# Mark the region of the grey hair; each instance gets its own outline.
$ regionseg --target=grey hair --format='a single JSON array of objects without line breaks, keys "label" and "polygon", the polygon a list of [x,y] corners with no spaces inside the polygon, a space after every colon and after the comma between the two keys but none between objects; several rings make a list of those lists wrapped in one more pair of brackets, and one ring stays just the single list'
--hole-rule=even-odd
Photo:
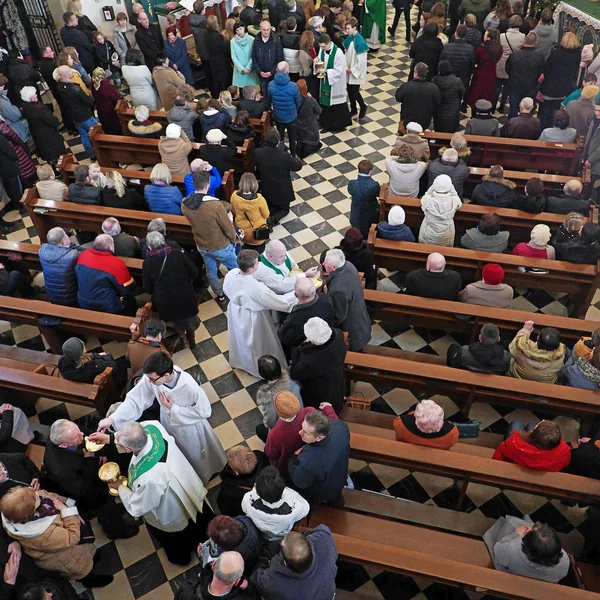
[{"label": "grey hair", "polygon": [[571,179],[565,183],[563,190],[565,194],[571,197],[578,197],[581,193],[583,187],[581,181],[576,179]]},{"label": "grey hair", "polygon": [[229,552],[225,552],[220,555],[215,562],[214,573],[215,577],[221,582],[227,585],[232,585],[242,576],[244,569],[244,564],[242,560],[240,566],[237,570],[226,573],[222,572],[221,565],[222,561],[228,558]]},{"label": "grey hair", "polygon": [[161,233],[154,231],[156,232],[150,232],[146,237],[146,241],[148,248],[153,250],[160,247],[165,245],[165,241],[164,237]]},{"label": "grey hair", "polygon": [[134,451],[139,451],[143,449],[147,442],[148,434],[140,423],[136,422],[127,422],[121,426],[118,432],[118,444]]},{"label": "grey hair", "polygon": [[47,236],[47,243],[54,245],[59,245],[62,241],[65,236],[66,236],[66,232],[60,227],[55,227],[48,231]]},{"label": "grey hair", "polygon": [[323,25],[323,18],[318,16],[314,16],[309,19],[308,23],[309,27],[319,27]]},{"label": "grey hair", "polygon": [[113,217],[109,217],[103,222],[102,227],[102,232],[112,237],[118,235],[121,231],[121,227],[119,221]]},{"label": "grey hair", "polygon": [[442,160],[450,162],[454,162],[458,161],[458,152],[453,148],[449,148],[445,150],[444,151],[442,155]]},{"label": "grey hair", "polygon": [[52,444],[58,445],[62,444],[64,437],[67,432],[69,428],[73,423],[67,419],[59,419],[53,423],[51,427],[49,437]]},{"label": "grey hair", "polygon": [[104,234],[99,234],[95,239],[93,243],[93,247],[102,250],[107,250],[114,251],[114,242],[111,236]]},{"label": "grey hair", "polygon": [[26,102],[31,102],[34,97],[37,96],[37,90],[35,87],[31,86],[26,86],[20,89],[20,96],[23,101]]},{"label": "grey hair", "polygon": [[166,234],[166,224],[163,218],[154,218],[148,225],[147,230],[148,233],[154,232],[158,232],[164,235]]},{"label": "grey hair", "polygon": [[137,121],[142,122],[148,120],[149,116],[149,110],[147,106],[143,105],[140,105],[135,108],[135,117]]},{"label": "grey hair", "polygon": [[330,249],[326,254],[325,260],[331,265],[337,268],[343,267],[346,261],[345,256],[342,250],[338,249]]}]

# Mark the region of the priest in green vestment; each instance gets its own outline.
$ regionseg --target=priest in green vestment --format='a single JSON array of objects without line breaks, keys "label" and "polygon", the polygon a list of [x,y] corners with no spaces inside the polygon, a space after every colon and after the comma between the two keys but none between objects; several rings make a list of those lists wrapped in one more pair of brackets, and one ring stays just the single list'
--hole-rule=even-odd
[{"label": "priest in green vestment", "polygon": [[365,0],[363,8],[362,19],[362,34],[370,50],[379,50],[386,40],[386,4],[385,0]]}]

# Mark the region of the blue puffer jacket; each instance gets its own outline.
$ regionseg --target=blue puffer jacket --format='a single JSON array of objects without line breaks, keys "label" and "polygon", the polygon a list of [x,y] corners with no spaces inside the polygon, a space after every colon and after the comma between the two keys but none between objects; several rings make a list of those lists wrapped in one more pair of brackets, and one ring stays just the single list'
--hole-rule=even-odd
[{"label": "blue puffer jacket", "polygon": [[75,266],[79,253],[74,243],[69,247],[63,247],[48,243],[44,243],[39,250],[39,256],[44,276],[46,294],[52,303],[57,304],[71,306],[77,306],[77,280],[75,272]]},{"label": "blue puffer jacket", "polygon": [[283,123],[290,123],[296,120],[301,102],[301,96],[297,84],[290,81],[289,74],[279,72],[275,74],[274,80],[268,84],[268,96],[272,102],[273,112],[273,116],[276,122]]},{"label": "blue puffer jacket", "polygon": [[181,204],[183,196],[178,187],[155,182],[144,187],[144,197],[151,211],[155,212],[178,215],[182,215]]},{"label": "blue puffer jacket", "polygon": [[415,242],[415,238],[413,233],[407,225],[403,224],[395,226],[390,225],[387,221],[382,221],[377,225],[378,234],[381,238],[390,240],[399,241]]}]

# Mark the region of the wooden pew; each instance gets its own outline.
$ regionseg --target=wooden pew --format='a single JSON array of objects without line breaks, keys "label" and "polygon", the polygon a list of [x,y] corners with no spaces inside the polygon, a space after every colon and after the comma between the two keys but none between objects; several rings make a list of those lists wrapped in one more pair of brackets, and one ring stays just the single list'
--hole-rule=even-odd
[{"label": "wooden pew", "polygon": [[[115,107],[121,127],[122,135],[129,136],[128,122],[135,118],[135,109],[129,104],[127,100],[120,100]],[[260,119],[250,119],[250,123],[256,133],[264,139],[271,126],[270,111],[264,111]],[[165,128],[168,124],[165,110],[150,110],[149,119],[154,122],[160,122]]]},{"label": "wooden pew", "polygon": [[[467,230],[478,226],[481,216],[485,214],[497,213],[500,217],[502,222],[502,230],[510,232],[509,244],[514,245],[520,242],[529,242],[532,228],[539,223],[546,224],[554,234],[563,221],[566,215],[544,212],[535,215],[521,210],[504,208],[498,208],[467,203],[463,205],[455,214],[454,219],[455,231],[458,241]],[[410,227],[417,237],[424,215],[421,206],[421,200],[417,198],[400,197],[390,195],[388,185],[381,185],[379,221],[386,220],[390,209],[394,206],[400,206],[404,209],[406,217],[405,224]],[[591,207],[590,212],[590,218],[593,222],[597,222],[598,207]]]},{"label": "wooden pew", "polygon": [[[482,167],[489,167],[498,163],[506,169],[512,169],[521,171],[531,169],[543,172],[552,172],[565,175],[575,175],[579,169],[581,153],[583,149],[583,144],[581,139],[576,143],[569,144],[530,140],[485,136],[465,135],[471,154],[470,162],[475,166]],[[443,147],[450,147],[450,140],[454,134],[431,131],[426,131],[421,135],[429,142],[432,158],[437,158],[439,149]]]},{"label": "wooden pew", "polygon": [[61,227],[66,230],[72,229],[95,232],[100,232],[102,223],[107,217],[114,217],[118,219],[124,231],[132,235],[142,238],[146,236],[148,223],[159,216],[165,220],[168,235],[177,241],[183,246],[194,246],[195,242],[190,225],[185,217],[160,213],[112,208],[108,207],[80,204],[62,201],[40,200],[36,187],[25,190],[22,200],[43,244],[46,240],[47,232],[54,227]]},{"label": "wooden pew", "polygon": [[[368,240],[377,267],[408,272],[425,266],[428,255],[434,252],[442,253],[446,259],[447,267],[460,273],[465,283],[481,280],[481,272],[486,263],[496,263],[501,265],[505,272],[504,282],[512,286],[558,292],[566,292],[571,294],[571,302],[568,314],[573,317],[584,318],[600,282],[600,263],[593,265],[584,265],[552,260],[530,258],[506,254],[474,251],[466,249],[386,240],[377,237],[376,225],[372,225]],[[522,272],[520,267],[543,269],[548,273]]]},{"label": "wooden pew", "polygon": [[[364,289],[364,295],[371,317],[384,322],[415,326],[465,334],[471,344],[477,339],[482,325],[491,322],[498,326],[505,339],[512,339],[526,320],[534,320],[536,333],[545,327],[554,327],[560,331],[563,342],[570,347],[582,336],[589,337],[592,331],[598,327],[598,323],[594,321],[549,315],[542,313],[533,314],[527,311],[490,307],[459,302],[447,301],[376,290]],[[456,315],[468,317],[468,319],[457,318]],[[0,242],[0,256],[3,250]]]},{"label": "wooden pew", "polygon": [[321,506],[312,511],[307,524],[300,527],[302,531],[324,523],[331,529],[339,556],[344,560],[408,576],[507,599],[542,600],[557,598],[564,600],[591,600],[598,596],[594,592],[519,576],[495,570],[484,542],[442,532],[427,530],[423,528]]},{"label": "wooden pew", "polygon": [[418,353],[404,353],[402,358],[365,353],[348,352],[345,361],[345,397],[350,396],[353,381],[384,384],[421,392],[451,395],[454,402],[460,407],[464,416],[468,417],[473,401],[479,401],[517,407],[524,407],[577,417],[596,415],[600,407],[600,393],[593,390],[585,390],[558,385],[518,379],[506,376],[478,373],[446,366],[441,360],[423,362],[404,357],[411,354],[417,358]]},{"label": "wooden pew", "polygon": [[[138,309],[135,319],[129,316],[118,315],[63,306],[44,301],[0,296],[0,320],[32,325],[39,328],[51,349],[56,354],[60,354],[62,350],[62,345],[67,334],[75,334],[81,336],[92,336],[104,339],[119,341],[129,341],[131,337],[130,327],[133,321],[141,327],[145,321],[152,316],[151,302]],[[61,320],[59,325],[48,326],[42,323],[43,317],[53,317]]]},{"label": "wooden pew", "polygon": [[[112,170],[119,172],[125,180],[128,180],[128,185],[139,187],[138,188],[139,193],[143,196],[143,188],[151,182],[150,172],[107,167],[100,167],[101,171],[105,173]],[[68,153],[61,156],[57,164],[57,169],[61,172],[61,177],[67,185],[75,180],[74,173],[74,169],[78,166],[78,162],[72,153]],[[229,203],[232,194],[235,188],[234,177],[234,170],[230,169],[223,175],[221,187],[223,192],[223,199]],[[185,198],[186,195],[183,175],[172,175],[173,182],[182,192]],[[136,183],[132,180],[138,180],[139,184]]]},{"label": "wooden pew", "polygon": [[[90,130],[89,135],[98,163],[105,167],[118,167],[124,163],[130,164],[137,163],[143,166],[152,166],[162,162],[158,146],[160,140],[127,136],[117,136],[104,133],[101,125],[96,125]],[[253,154],[254,150],[254,139],[246,139],[242,147],[238,147],[238,152],[233,158],[242,172],[254,172]],[[193,149],[189,156],[190,163],[196,156]]]}]

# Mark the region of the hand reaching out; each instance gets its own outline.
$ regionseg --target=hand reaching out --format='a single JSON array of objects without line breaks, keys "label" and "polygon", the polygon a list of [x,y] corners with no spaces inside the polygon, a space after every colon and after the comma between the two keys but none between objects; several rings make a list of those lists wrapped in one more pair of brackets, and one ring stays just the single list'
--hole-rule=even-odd
[{"label": "hand reaching out", "polygon": [[170,396],[167,396],[163,391],[159,392],[159,401],[161,405],[168,409],[171,409],[174,403]]}]

